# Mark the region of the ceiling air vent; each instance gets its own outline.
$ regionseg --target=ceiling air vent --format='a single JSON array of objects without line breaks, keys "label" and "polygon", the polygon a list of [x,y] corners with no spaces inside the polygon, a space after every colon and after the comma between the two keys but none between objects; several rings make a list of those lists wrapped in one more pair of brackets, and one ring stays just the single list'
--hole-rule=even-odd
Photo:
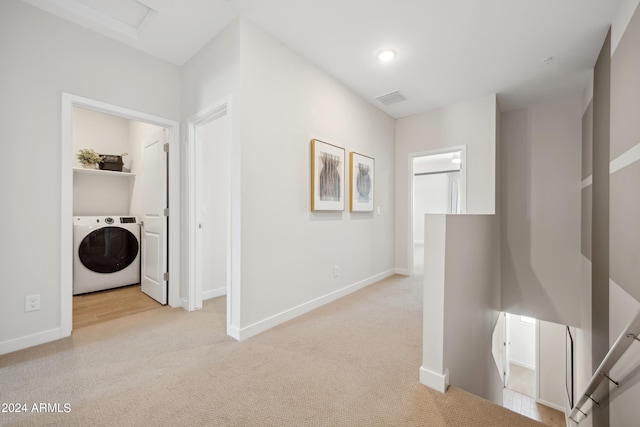
[{"label": "ceiling air vent", "polygon": [[385,105],[390,105],[401,102],[406,100],[406,98],[398,91],[394,91],[387,94],[376,97],[376,101],[377,100],[381,102]]}]

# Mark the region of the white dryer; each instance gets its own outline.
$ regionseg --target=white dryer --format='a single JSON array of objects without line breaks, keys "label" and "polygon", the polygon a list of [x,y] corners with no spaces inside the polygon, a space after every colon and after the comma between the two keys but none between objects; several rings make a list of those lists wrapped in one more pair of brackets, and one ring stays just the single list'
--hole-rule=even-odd
[{"label": "white dryer", "polygon": [[73,218],[74,240],[73,293],[75,295],[140,283],[140,225],[136,217],[126,216],[81,216]]}]

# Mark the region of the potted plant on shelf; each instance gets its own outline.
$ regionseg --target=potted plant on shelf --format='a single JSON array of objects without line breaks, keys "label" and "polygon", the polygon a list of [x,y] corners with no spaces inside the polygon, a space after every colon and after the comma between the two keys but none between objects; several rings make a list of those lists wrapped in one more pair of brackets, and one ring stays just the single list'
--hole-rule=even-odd
[{"label": "potted plant on shelf", "polygon": [[77,154],[77,158],[84,168],[93,169],[97,169],[97,165],[103,161],[103,157],[97,153],[92,149],[80,149]]}]

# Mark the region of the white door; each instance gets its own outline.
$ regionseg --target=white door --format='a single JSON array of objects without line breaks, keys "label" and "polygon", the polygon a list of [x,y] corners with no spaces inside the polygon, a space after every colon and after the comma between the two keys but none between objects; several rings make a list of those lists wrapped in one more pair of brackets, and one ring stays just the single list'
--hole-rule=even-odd
[{"label": "white door", "polygon": [[168,206],[167,187],[167,154],[165,146],[167,139],[165,128],[154,133],[143,141],[142,190],[142,206],[143,210],[142,241],[141,285],[142,291],[162,304],[167,304],[167,264],[167,225],[168,219],[165,215],[165,210]]}]

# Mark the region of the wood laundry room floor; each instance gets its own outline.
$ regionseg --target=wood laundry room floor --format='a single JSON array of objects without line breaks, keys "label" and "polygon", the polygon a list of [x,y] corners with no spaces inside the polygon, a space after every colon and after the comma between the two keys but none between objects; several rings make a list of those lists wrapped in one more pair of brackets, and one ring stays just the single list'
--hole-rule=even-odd
[{"label": "wood laundry room floor", "polygon": [[141,312],[156,309],[164,307],[163,306],[142,292],[140,285],[133,285],[124,287],[97,292],[87,294],[79,295],[73,297],[73,329],[79,328],[103,322]]}]

